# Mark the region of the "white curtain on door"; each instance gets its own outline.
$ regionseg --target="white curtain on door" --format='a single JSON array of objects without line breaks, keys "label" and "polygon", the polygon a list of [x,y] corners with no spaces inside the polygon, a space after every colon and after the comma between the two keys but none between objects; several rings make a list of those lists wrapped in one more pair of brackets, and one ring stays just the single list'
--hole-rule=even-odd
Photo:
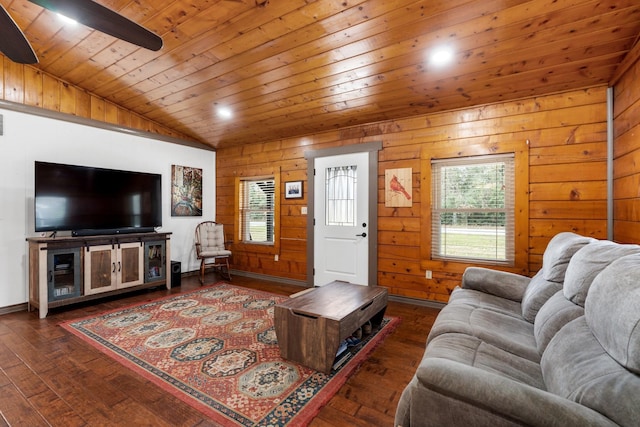
[{"label": "white curtain on door", "polygon": [[355,213],[357,186],[357,166],[343,166],[327,168],[325,181],[326,189],[326,216],[326,225],[345,226],[355,226],[356,212]]}]

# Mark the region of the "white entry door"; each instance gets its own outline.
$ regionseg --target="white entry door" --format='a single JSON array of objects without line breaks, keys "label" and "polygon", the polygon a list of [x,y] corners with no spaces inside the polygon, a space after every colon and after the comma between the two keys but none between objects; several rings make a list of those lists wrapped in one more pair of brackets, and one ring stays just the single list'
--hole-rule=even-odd
[{"label": "white entry door", "polygon": [[314,197],[314,286],[321,286],[336,280],[340,280],[362,285],[368,285],[369,235],[377,231],[369,228],[369,204],[368,200],[369,190],[369,153],[364,152],[315,158]]}]

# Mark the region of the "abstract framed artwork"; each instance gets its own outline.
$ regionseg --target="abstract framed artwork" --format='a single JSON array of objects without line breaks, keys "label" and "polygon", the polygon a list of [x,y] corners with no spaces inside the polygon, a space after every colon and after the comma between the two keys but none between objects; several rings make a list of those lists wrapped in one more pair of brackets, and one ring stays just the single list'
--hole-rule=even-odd
[{"label": "abstract framed artwork", "polygon": [[171,216],[202,216],[202,169],[176,165],[172,165],[171,170]]}]

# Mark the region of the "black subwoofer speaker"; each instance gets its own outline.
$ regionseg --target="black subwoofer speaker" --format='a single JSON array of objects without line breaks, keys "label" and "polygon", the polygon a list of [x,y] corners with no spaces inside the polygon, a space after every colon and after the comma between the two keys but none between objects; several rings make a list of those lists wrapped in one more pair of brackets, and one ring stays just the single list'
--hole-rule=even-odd
[{"label": "black subwoofer speaker", "polygon": [[173,287],[180,286],[181,284],[181,262],[177,261],[171,261],[171,286]]}]

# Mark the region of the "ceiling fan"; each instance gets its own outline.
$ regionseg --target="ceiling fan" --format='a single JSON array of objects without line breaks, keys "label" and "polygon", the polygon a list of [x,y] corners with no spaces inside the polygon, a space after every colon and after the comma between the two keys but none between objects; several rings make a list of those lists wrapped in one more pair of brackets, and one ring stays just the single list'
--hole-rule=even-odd
[{"label": "ceiling fan", "polygon": [[[31,2],[49,10],[63,15],[87,26],[120,39],[154,51],[161,49],[163,44],[162,38],[136,23],[113,11],[91,0],[28,0]],[[21,30],[4,7],[0,4],[0,51],[13,61],[18,63],[29,64],[37,63],[38,59],[33,49]]]}]

